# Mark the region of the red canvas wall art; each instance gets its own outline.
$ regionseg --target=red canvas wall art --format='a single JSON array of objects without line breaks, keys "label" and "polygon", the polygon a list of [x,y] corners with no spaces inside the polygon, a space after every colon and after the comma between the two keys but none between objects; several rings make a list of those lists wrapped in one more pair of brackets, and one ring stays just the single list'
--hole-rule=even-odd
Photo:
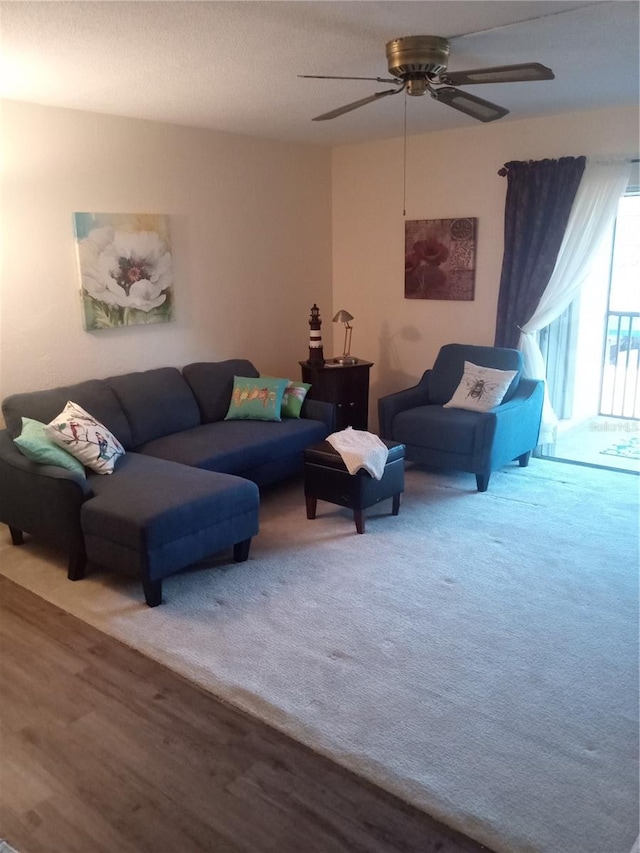
[{"label": "red canvas wall art", "polygon": [[472,301],[474,297],[475,277],[477,218],[459,218],[457,219],[409,220],[405,222],[405,298]]}]

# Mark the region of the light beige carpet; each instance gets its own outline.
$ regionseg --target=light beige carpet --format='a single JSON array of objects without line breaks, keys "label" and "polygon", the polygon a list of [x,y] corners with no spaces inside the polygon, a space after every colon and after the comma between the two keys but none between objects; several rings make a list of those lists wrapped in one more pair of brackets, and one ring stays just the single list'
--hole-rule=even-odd
[{"label": "light beige carpet", "polygon": [[478,495],[471,475],[434,475],[419,469],[407,470],[407,487],[399,517],[388,516],[389,501],[367,512],[367,534],[357,535],[349,512],[320,501],[318,519],[307,522],[300,482],[264,495],[260,531],[246,564],[215,561],[165,581],[165,605],[151,610],[143,604],[139,585],[95,569],[82,583],[65,580],[65,557],[34,542],[12,548],[6,527],[0,541],[1,572],[52,602],[180,672],[220,696],[253,713],[501,853],[630,853],[638,828],[638,476],[533,459],[529,469],[509,468],[492,476],[488,493]]}]

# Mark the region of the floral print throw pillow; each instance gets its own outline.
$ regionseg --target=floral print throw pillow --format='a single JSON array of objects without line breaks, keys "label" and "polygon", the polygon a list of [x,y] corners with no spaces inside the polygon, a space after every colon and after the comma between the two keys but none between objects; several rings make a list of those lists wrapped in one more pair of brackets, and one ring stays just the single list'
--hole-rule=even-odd
[{"label": "floral print throw pillow", "polygon": [[116,462],[125,452],[121,444],[106,427],[94,418],[76,403],[69,401],[62,412],[47,425],[44,430],[47,436],[58,445],[63,448],[87,467],[100,474],[112,474]]}]

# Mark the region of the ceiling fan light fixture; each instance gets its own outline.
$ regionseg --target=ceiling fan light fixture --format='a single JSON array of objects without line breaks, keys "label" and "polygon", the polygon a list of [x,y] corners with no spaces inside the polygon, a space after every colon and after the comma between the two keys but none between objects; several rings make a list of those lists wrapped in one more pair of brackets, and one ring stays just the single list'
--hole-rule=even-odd
[{"label": "ceiling fan light fixture", "polygon": [[437,76],[447,69],[450,47],[447,39],[435,36],[409,36],[393,39],[386,44],[386,53],[389,72],[394,76],[402,79],[411,74],[428,74]]},{"label": "ceiling fan light fixture", "polygon": [[410,79],[407,81],[406,90],[407,94],[413,96],[423,96],[430,88],[429,82],[423,77],[419,78]]}]

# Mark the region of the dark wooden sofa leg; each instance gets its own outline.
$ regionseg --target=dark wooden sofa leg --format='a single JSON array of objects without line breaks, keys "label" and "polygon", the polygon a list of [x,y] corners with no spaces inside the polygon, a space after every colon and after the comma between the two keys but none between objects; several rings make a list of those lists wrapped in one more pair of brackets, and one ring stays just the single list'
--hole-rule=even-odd
[{"label": "dark wooden sofa leg", "polygon": [[478,492],[485,492],[487,491],[490,475],[491,474],[476,474],[477,488]]},{"label": "dark wooden sofa leg", "polygon": [[235,544],[233,548],[233,556],[235,562],[243,562],[248,559],[251,542],[251,538],[250,538]]},{"label": "dark wooden sofa leg", "polygon": [[18,546],[24,544],[23,531],[17,528],[10,526],[10,531],[12,543],[14,546]]},{"label": "dark wooden sofa leg", "polygon": [[396,517],[399,513],[401,497],[401,493],[397,493],[399,494],[394,495],[392,499],[392,515]]},{"label": "dark wooden sofa leg", "polygon": [[162,602],[162,580],[155,580],[153,581],[143,581],[143,588],[146,604],[150,607],[154,607],[160,605]]},{"label": "dark wooden sofa leg", "polygon": [[519,467],[527,467],[531,456],[531,450],[518,457]]},{"label": "dark wooden sofa leg", "polygon": [[317,504],[317,498],[307,495],[305,498],[306,503],[306,507],[307,519],[312,520],[316,518]]},{"label": "dark wooden sofa leg", "polygon": [[67,577],[72,581],[82,580],[85,576],[87,558],[84,543],[79,543],[76,547],[72,548],[69,558]]}]

